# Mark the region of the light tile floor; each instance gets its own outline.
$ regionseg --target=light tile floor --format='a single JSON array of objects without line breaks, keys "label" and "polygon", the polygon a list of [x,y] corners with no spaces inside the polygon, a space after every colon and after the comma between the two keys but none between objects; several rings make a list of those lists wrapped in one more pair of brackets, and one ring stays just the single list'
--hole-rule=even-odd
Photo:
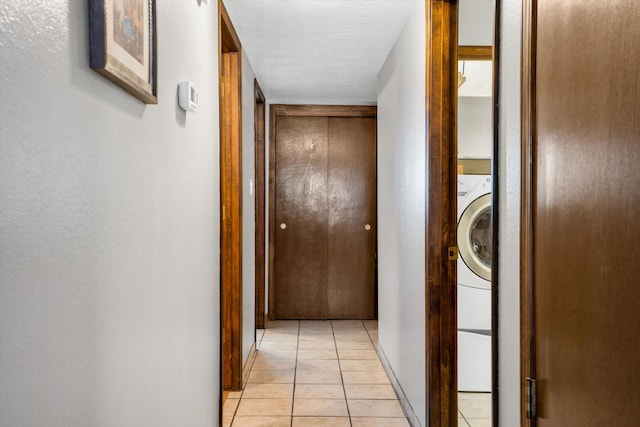
[{"label": "light tile floor", "polygon": [[492,427],[492,408],[491,393],[466,393],[460,392],[458,395],[458,408],[459,412],[458,427]]},{"label": "light tile floor", "polygon": [[[229,427],[409,427],[408,423],[375,351],[377,340],[377,321],[276,321],[269,323],[267,330],[258,330],[257,343],[258,352],[250,372],[248,381],[243,391],[229,393],[223,408],[223,426]],[[491,393],[459,393],[459,427],[480,427],[491,426]]]},{"label": "light tile floor", "polygon": [[258,351],[246,385],[243,391],[230,393],[223,407],[223,426],[238,427],[410,427],[406,419],[392,387],[377,356],[374,345],[377,341],[377,321],[276,321],[269,322],[267,330],[259,331],[257,345]]}]

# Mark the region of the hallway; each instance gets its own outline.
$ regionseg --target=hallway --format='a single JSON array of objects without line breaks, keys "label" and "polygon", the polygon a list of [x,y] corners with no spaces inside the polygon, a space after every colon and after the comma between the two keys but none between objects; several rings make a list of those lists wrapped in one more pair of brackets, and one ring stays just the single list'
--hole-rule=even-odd
[{"label": "hallway", "polygon": [[[223,426],[228,427],[344,427],[405,427],[409,426],[393,389],[375,350],[377,339],[377,321],[275,321],[268,323],[268,330],[259,330],[257,336],[258,350],[244,390],[229,393],[223,409]],[[476,427],[490,426],[490,394],[460,393],[458,425]]]},{"label": "hallway", "polygon": [[247,383],[243,392],[230,393],[223,408],[224,426],[242,427],[279,426],[308,427],[312,426],[335,427],[366,427],[405,427],[409,426],[394,392],[378,358],[373,343],[377,341],[377,321],[280,321],[270,322],[266,331],[260,331],[258,338],[258,351]]}]

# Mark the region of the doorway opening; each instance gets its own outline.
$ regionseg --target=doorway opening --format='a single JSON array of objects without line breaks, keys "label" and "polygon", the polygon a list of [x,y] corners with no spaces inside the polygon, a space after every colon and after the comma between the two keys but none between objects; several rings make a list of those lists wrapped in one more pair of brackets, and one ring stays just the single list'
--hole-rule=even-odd
[{"label": "doorway opening", "polygon": [[[426,215],[426,252],[427,292],[425,308],[427,321],[426,350],[427,417],[430,425],[455,425],[458,418],[457,403],[458,382],[456,366],[458,358],[456,311],[457,285],[457,264],[455,260],[457,215],[456,211],[457,181],[456,124],[457,86],[455,79],[458,69],[458,1],[448,2],[429,0],[427,4],[427,45],[426,96],[428,123],[427,180],[429,199]],[[272,214],[269,227],[271,239],[281,230],[292,230],[287,222],[275,222]],[[269,295],[272,299],[274,268],[270,268]],[[269,258],[274,255],[273,246],[270,241]],[[268,309],[269,315],[274,317],[274,310]],[[483,215],[481,223],[486,225],[487,221]],[[490,222],[494,223],[497,216],[493,215]],[[273,138],[274,123],[272,119],[271,126]],[[275,157],[275,150],[270,150],[270,155]],[[270,204],[274,193],[270,190]],[[489,173],[497,168],[493,164]]]},{"label": "doorway opening", "polygon": [[458,155],[457,238],[460,256],[457,267],[458,333],[458,406],[462,419],[458,425],[467,427],[491,420],[492,363],[492,285],[493,253],[492,188],[493,130],[492,109],[493,101],[492,46],[461,46],[459,51],[458,128]]},{"label": "doorway opening", "polygon": [[458,40],[457,147],[457,240],[460,256],[457,263],[458,408],[460,415],[458,426],[463,427],[492,424],[492,418],[497,418],[497,400],[494,393],[495,387],[494,367],[497,362],[496,328],[497,280],[493,280],[496,275],[497,248],[496,243],[497,227],[496,196],[495,188],[496,128],[494,119],[495,73],[494,50],[496,6],[492,0],[478,1],[460,0]]}]

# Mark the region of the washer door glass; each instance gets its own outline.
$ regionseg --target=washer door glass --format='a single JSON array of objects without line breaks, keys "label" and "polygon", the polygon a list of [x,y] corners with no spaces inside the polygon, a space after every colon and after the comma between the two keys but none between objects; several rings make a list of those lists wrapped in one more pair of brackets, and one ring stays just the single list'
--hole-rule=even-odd
[{"label": "washer door glass", "polygon": [[458,243],[459,249],[463,262],[477,275],[486,280],[491,280],[492,245],[491,194],[485,194],[472,202],[465,210],[461,216],[458,226]]}]

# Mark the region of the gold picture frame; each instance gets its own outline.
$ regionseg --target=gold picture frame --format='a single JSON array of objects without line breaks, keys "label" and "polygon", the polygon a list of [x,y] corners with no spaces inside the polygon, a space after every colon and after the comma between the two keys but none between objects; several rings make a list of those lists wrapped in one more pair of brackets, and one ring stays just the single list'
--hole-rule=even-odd
[{"label": "gold picture frame", "polygon": [[156,0],[89,0],[90,67],[145,103],[150,104],[157,104],[157,46],[156,23]]}]

